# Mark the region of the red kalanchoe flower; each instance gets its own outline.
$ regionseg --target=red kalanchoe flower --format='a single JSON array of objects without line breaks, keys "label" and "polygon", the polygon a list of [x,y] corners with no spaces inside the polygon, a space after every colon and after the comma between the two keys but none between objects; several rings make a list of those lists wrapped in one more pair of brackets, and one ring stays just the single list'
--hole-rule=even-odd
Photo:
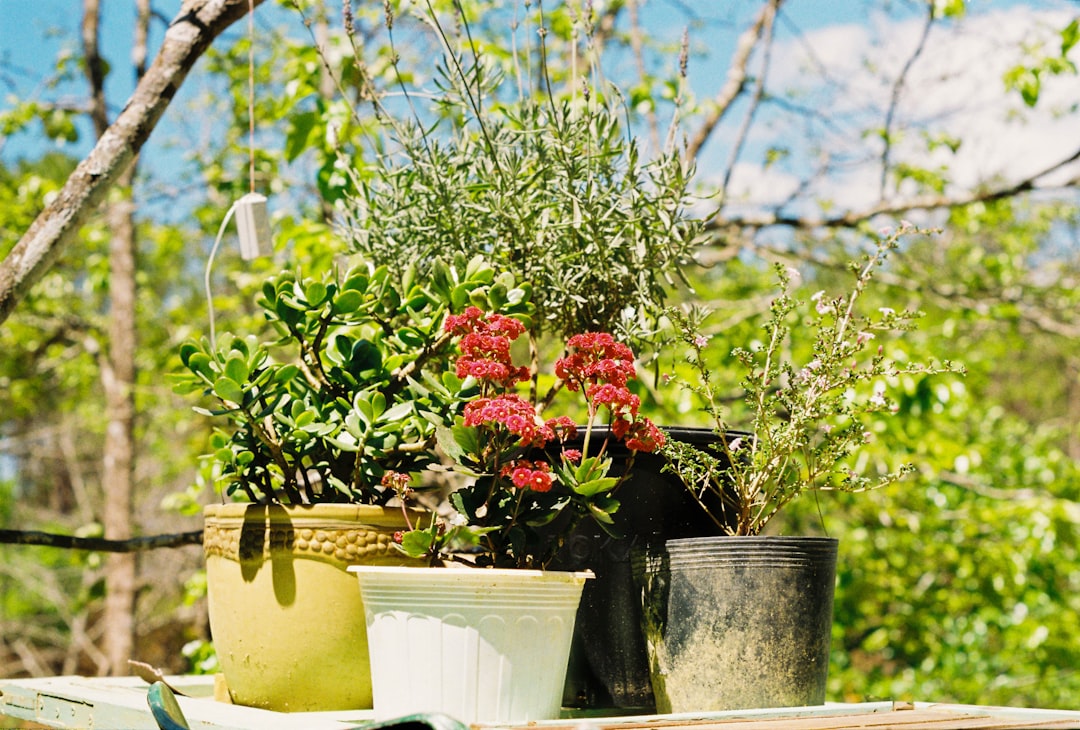
[{"label": "red kalanchoe flower", "polygon": [[456,363],[456,373],[459,378],[471,377],[506,387],[528,379],[528,368],[516,367],[512,362],[510,350],[511,342],[525,331],[524,325],[515,319],[497,314],[488,315],[476,307],[469,307],[462,315],[449,315],[444,325],[445,331],[462,337],[459,346],[461,356]]},{"label": "red kalanchoe flower", "polygon": [[484,358],[500,361],[509,361],[511,340],[507,336],[486,334],[478,332],[470,332],[463,335],[459,343],[459,348],[463,355],[479,359]]},{"label": "red kalanchoe flower", "polygon": [[578,432],[578,428],[573,419],[568,416],[559,416],[550,419],[546,422],[546,426],[551,430],[554,436],[560,443],[564,443],[568,440],[575,438]]},{"label": "red kalanchoe flower", "polygon": [[628,429],[625,444],[630,450],[650,453],[654,452],[665,444],[666,438],[664,434],[650,419],[643,417],[634,422]]},{"label": "red kalanchoe flower", "polygon": [[549,464],[541,461],[534,462],[524,459],[518,459],[502,469],[502,476],[508,476],[516,487],[520,489],[527,489],[537,492],[547,492],[551,490],[553,481]]},{"label": "red kalanchoe flower", "polygon": [[528,379],[528,369],[524,367],[518,367],[505,363],[492,360],[470,358],[462,355],[456,362],[456,375],[460,378],[472,377],[476,379],[507,386]]},{"label": "red kalanchoe flower", "polygon": [[398,496],[405,497],[412,493],[409,487],[410,477],[408,474],[392,471],[386,473],[382,476],[380,484],[384,487],[393,489]]},{"label": "red kalanchoe flower", "polygon": [[479,308],[471,305],[460,315],[448,315],[444,324],[444,331],[454,335],[466,335],[472,333],[502,337],[505,337],[512,341],[524,333],[525,327],[519,320],[500,314],[488,314]]},{"label": "red kalanchoe flower", "polygon": [[469,306],[461,315],[448,315],[444,323],[444,331],[454,335],[462,335],[477,331],[479,326],[482,324],[485,318],[485,313],[480,308],[473,306]]},{"label": "red kalanchoe flower", "polygon": [[510,433],[520,438],[520,444],[541,447],[554,437],[553,433],[538,417],[533,405],[516,394],[507,394],[492,398],[480,398],[465,405],[464,413],[464,425],[468,427],[501,427]]},{"label": "red kalanchoe flower", "polygon": [[564,461],[571,463],[580,463],[583,455],[581,451],[577,449],[564,449],[561,456]]},{"label": "red kalanchoe flower", "polygon": [[619,386],[609,383],[601,383],[589,387],[585,393],[590,405],[590,411],[594,412],[602,406],[608,407],[615,419],[629,413],[630,417],[636,417],[640,404],[640,398],[632,393],[624,386]]},{"label": "red kalanchoe flower", "polygon": [[572,336],[567,343],[569,354],[556,362],[555,369],[556,375],[566,382],[568,388],[573,391],[601,383],[610,383],[617,386],[625,386],[628,380],[635,377],[634,358],[631,349],[623,343],[617,342],[609,333],[586,333]]}]

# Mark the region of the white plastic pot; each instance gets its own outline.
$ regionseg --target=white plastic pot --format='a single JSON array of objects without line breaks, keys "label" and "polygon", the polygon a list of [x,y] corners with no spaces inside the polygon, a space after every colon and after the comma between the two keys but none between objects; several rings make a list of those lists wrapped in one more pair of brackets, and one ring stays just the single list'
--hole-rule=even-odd
[{"label": "white plastic pot", "polygon": [[575,617],[584,582],[592,574],[498,569],[406,568],[355,565],[348,570],[357,573],[365,609],[371,665],[375,719],[384,720],[422,712],[443,712],[463,722],[519,723],[559,718]]}]

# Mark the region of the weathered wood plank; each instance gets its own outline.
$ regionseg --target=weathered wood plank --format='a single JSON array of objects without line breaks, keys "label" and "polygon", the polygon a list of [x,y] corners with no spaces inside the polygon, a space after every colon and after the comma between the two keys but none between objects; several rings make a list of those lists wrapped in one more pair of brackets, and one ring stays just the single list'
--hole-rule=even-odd
[{"label": "weathered wood plank", "polygon": [[[682,730],[874,730],[1058,730],[1065,728],[1080,728],[1080,713],[1074,712],[925,704],[894,709],[879,703],[873,706],[848,705],[841,708],[829,706],[796,710],[789,709],[770,712],[736,713],[715,713],[715,717],[594,718],[576,723],[537,723],[545,730]],[[513,730],[526,730],[524,726]]]}]

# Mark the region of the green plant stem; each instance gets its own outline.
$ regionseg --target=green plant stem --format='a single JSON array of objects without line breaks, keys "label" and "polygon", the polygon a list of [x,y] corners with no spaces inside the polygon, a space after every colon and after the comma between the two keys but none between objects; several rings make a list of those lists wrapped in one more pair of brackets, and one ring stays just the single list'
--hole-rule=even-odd
[{"label": "green plant stem", "polygon": [[323,365],[321,356],[324,341],[333,321],[332,305],[327,305],[326,314],[319,318],[319,325],[313,340],[309,346],[304,338],[299,339],[302,360],[308,361],[312,365],[314,373],[320,384],[331,392],[336,390],[327,376]]},{"label": "green plant stem", "polygon": [[[270,452],[272,458],[282,472],[284,480],[283,485],[291,500],[297,502],[301,501],[299,492],[295,489],[295,474],[290,470],[288,462],[276,438],[276,434],[269,432],[248,406],[240,405],[241,409],[247,418],[255,435],[266,447]],[[273,501],[273,492],[272,488],[267,492]]]},{"label": "green plant stem", "polygon": [[406,363],[391,373],[391,378],[394,383],[386,392],[390,394],[395,394],[406,385],[410,376],[421,368],[428,360],[441,352],[453,340],[453,334],[443,332],[436,340],[426,347],[412,360]]},{"label": "green plant stem", "polygon": [[[307,381],[315,388],[328,387],[326,377],[317,358],[312,355],[306,338],[294,325],[288,322],[284,322],[292,338],[299,344],[299,360],[297,364]],[[311,357],[315,359],[315,369],[312,369]]]}]

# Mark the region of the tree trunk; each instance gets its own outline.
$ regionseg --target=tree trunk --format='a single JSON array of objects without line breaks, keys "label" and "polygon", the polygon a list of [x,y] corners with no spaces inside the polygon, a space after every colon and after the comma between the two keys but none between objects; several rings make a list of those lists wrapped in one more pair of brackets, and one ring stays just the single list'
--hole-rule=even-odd
[{"label": "tree trunk", "polygon": [[146,140],[194,64],[220,33],[264,0],[184,0],[179,13],[170,25],[158,54],[122,112],[72,174],[57,196],[40,214],[0,265],[0,323],[4,322],[29,289],[39,280],[75,238],[80,226],[104,199],[108,191],[125,171]]},{"label": "tree trunk", "polygon": [[[103,518],[105,539],[126,540],[132,536],[133,498],[134,490],[135,352],[136,346],[135,301],[136,242],[134,220],[134,200],[130,193],[135,168],[133,164],[121,178],[123,197],[109,206],[106,216],[112,236],[110,247],[110,308],[108,362],[103,371],[107,429],[104,447],[103,490],[105,498]],[[108,662],[108,674],[129,675],[127,661],[132,658],[135,641],[136,578],[137,566],[135,553],[118,553],[107,556],[105,572],[104,647]]]},{"label": "tree trunk", "polygon": [[[106,226],[111,233],[109,255],[110,262],[108,344],[105,357],[101,361],[101,376],[105,398],[106,437],[104,445],[102,478],[104,499],[103,522],[105,539],[122,540],[132,537],[135,438],[134,425],[136,409],[134,400],[136,345],[136,248],[135,205],[133,193],[136,165],[134,158],[116,181],[119,194],[109,201],[105,212]],[[98,671],[114,675],[128,675],[128,660],[132,658],[136,634],[135,625],[137,566],[135,553],[118,553],[107,556],[105,567],[105,595],[103,619],[103,645],[106,664]],[[82,31],[86,75],[90,86],[90,115],[99,141],[108,133],[109,125],[104,89],[105,66],[98,47],[100,16],[99,0],[84,0]],[[137,60],[145,57],[147,13],[139,12],[133,42],[136,82],[146,70]]]}]

